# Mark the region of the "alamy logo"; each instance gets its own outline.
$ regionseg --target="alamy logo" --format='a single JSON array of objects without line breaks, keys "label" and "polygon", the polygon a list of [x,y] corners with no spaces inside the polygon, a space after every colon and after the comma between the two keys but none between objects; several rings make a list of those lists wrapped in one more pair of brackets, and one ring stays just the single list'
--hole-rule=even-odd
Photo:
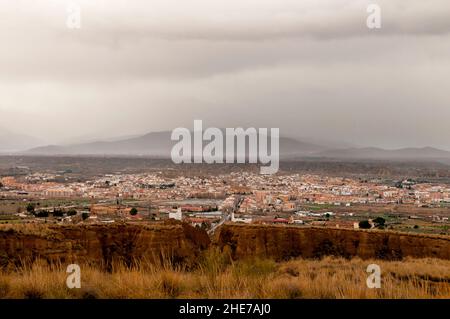
[{"label": "alamy logo", "polygon": [[[279,128],[271,128],[269,133],[267,128],[249,128],[245,130],[242,128],[225,128],[225,138],[222,130],[218,128],[208,128],[203,133],[203,124],[201,120],[195,120],[194,123],[193,139],[190,131],[186,128],[177,128],[173,130],[171,137],[172,141],[180,141],[172,147],[171,155],[173,162],[177,164],[186,163],[241,163],[259,163],[266,166],[261,166],[260,170],[261,174],[275,174],[279,168]],[[210,142],[205,145],[204,142]]]},{"label": "alamy logo", "polygon": [[67,11],[68,15],[66,22],[66,26],[70,29],[80,29],[81,27],[81,8],[79,4],[74,2],[70,2],[67,7]]},{"label": "alamy logo", "polygon": [[373,289],[377,288],[377,289],[381,288],[381,269],[379,265],[375,264],[369,264],[366,271],[370,274],[367,279],[366,282],[367,286],[369,289]]},{"label": "alamy logo", "polygon": [[367,13],[371,14],[367,17],[366,24],[369,29],[380,29],[381,27],[381,7],[377,4],[370,4],[367,8]]},{"label": "alamy logo", "polygon": [[70,264],[67,268],[66,272],[70,274],[67,278],[66,280],[66,284],[69,289],[73,289],[75,288],[80,289],[81,287],[81,269],[79,265],[75,264]]}]

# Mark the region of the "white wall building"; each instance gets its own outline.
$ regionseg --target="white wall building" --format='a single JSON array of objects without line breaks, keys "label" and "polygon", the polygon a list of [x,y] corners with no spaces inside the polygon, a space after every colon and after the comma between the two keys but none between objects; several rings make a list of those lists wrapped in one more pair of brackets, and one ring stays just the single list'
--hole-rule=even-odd
[{"label": "white wall building", "polygon": [[176,212],[170,212],[169,215],[169,219],[173,219],[181,221],[182,219],[182,212],[180,207],[179,207]]}]

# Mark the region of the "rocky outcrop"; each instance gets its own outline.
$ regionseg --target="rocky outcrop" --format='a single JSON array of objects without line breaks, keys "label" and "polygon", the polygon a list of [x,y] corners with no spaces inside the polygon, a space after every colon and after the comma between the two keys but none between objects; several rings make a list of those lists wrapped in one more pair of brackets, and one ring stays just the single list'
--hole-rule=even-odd
[{"label": "rocky outcrop", "polygon": [[172,223],[168,224],[143,225],[131,224],[61,226],[53,225],[45,226],[19,225],[8,228],[0,228],[0,268],[17,265],[23,262],[32,261],[39,258],[49,262],[74,263],[86,263],[100,265],[107,269],[112,267],[113,263],[120,262],[130,265],[134,262],[144,261],[152,263],[163,262],[179,263],[188,266],[194,264],[201,251],[209,246],[210,240],[205,231],[180,223]]},{"label": "rocky outcrop", "polygon": [[310,258],[319,258],[323,256],[338,256],[349,258],[356,256],[365,259],[372,258],[392,260],[399,259],[408,256],[420,258],[431,257],[445,259],[450,259],[450,236],[417,235],[384,231],[370,231],[324,228],[289,227],[273,226],[225,224],[220,229],[217,235],[216,242],[221,249],[230,251],[233,258],[238,259],[254,256],[284,260],[297,257]]}]

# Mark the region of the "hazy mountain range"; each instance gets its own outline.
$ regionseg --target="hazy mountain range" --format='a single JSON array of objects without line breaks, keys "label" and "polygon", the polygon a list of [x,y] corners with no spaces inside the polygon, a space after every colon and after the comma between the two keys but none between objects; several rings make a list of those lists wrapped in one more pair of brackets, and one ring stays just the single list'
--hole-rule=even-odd
[{"label": "hazy mountain range", "polygon": [[431,147],[415,148],[405,148],[392,150],[388,150],[380,148],[370,147],[363,148],[352,148],[329,150],[317,153],[317,156],[333,158],[350,159],[411,159],[415,160],[428,159],[446,159],[450,158],[450,152]]},{"label": "hazy mountain range", "polygon": [[[141,136],[76,144],[64,145],[50,145],[31,148],[20,152],[20,154],[27,155],[105,155],[138,156],[170,157],[170,152],[173,146],[176,142],[170,139],[171,131],[149,133]],[[336,147],[336,143],[327,146],[302,141],[297,139],[285,137],[280,137],[280,157],[287,159],[293,159],[303,157],[315,157],[341,159],[384,159],[395,160],[406,159],[411,160],[450,159],[450,152],[431,147],[417,148],[406,148],[390,150],[372,147],[349,147],[343,143],[341,147]],[[10,150],[25,149],[27,145],[32,144],[38,141],[17,138],[9,140],[8,137],[0,136],[0,141],[8,140],[7,146]],[[21,142],[16,145],[14,141]]]},{"label": "hazy mountain range", "polygon": [[[136,137],[126,138],[121,140],[109,141],[102,141],[86,143],[66,145],[51,145],[38,147],[27,150],[20,153],[32,155],[122,155],[145,156],[170,157],[170,153],[173,146],[178,141],[171,141],[171,132],[166,131],[162,132],[155,132]],[[290,138],[284,137],[280,137],[280,153],[284,155],[295,156],[309,156],[325,150],[323,146],[305,142]],[[210,142],[204,142],[205,145]]]},{"label": "hazy mountain range", "polygon": [[34,137],[23,134],[12,132],[3,128],[0,128],[0,152],[4,153],[6,152],[10,153],[24,150],[35,147],[39,145],[42,145],[43,141]]},{"label": "hazy mountain range", "polygon": [[[175,142],[170,139],[171,132],[167,131],[161,132],[154,132],[142,135],[129,136],[125,137],[105,138],[97,141],[59,145],[44,145],[43,141],[28,135],[16,133],[0,128],[0,153],[28,155],[100,155],[141,156],[170,157],[170,152]],[[358,159],[362,160],[375,159],[401,160],[406,159],[413,160],[450,159],[450,152],[432,147],[414,148],[404,148],[391,150],[373,147],[351,147],[347,144],[335,142],[329,143],[312,139],[303,140],[287,137],[280,137],[280,157],[287,159],[292,159],[304,157],[313,157],[343,159]]]}]

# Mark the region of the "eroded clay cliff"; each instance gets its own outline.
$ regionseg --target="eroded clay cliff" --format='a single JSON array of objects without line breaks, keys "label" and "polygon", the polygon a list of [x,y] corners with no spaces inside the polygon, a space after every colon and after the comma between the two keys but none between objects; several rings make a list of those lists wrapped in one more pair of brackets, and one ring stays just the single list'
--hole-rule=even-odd
[{"label": "eroded clay cliff", "polygon": [[407,256],[420,258],[431,257],[445,259],[450,259],[450,237],[419,235],[381,231],[368,231],[341,229],[271,226],[226,224],[220,228],[215,241],[219,247],[230,251],[233,258],[238,259],[253,256],[283,260],[297,257],[312,258],[318,258],[329,255],[350,258],[356,256],[365,259],[371,258],[384,259],[401,259]]},{"label": "eroded clay cliff", "polygon": [[145,225],[127,224],[101,225],[61,226],[54,225],[44,226],[19,225],[8,228],[0,228],[0,267],[8,267],[37,259],[42,259],[50,262],[73,263],[88,263],[102,266],[108,268],[115,262],[122,262],[128,265],[138,261],[159,262],[167,261],[189,265],[194,264],[201,251],[207,248],[211,242],[205,231],[194,228],[186,224],[176,223],[170,224]]},{"label": "eroded clay cliff", "polygon": [[[185,266],[195,266],[204,250],[210,246],[210,239],[205,231],[183,223],[171,222],[164,224],[149,224],[145,225],[129,224],[60,226],[56,225],[23,225],[0,227],[0,268],[11,268],[38,259],[65,264],[76,263],[88,263],[110,269],[115,262],[131,265],[135,262],[159,263],[168,261]],[[299,257],[308,258],[319,258],[325,256],[334,256],[385,259],[401,259],[408,256],[417,258],[430,257],[445,259],[450,259],[450,236],[439,236],[417,235],[384,231],[363,231],[339,229],[250,225],[224,224],[216,231],[214,243],[223,250],[229,251],[235,260],[254,256],[274,259],[278,261]]]}]

